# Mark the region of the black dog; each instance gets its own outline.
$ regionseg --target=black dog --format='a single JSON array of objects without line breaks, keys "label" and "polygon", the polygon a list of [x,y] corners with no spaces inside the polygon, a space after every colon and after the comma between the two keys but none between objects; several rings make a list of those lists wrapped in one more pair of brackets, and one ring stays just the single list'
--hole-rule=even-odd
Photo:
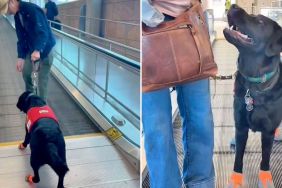
[{"label": "black dog", "polygon": [[63,184],[65,175],[69,169],[66,162],[65,143],[63,136],[58,124],[56,117],[53,112],[46,104],[44,100],[30,92],[24,92],[19,98],[17,106],[20,110],[27,114],[26,128],[26,132],[25,139],[23,143],[19,145],[19,149],[25,149],[30,142],[31,155],[30,160],[31,166],[34,172],[34,176],[28,175],[25,180],[31,183],[37,183],[40,181],[39,172],[38,174],[39,169],[42,165],[46,164],[50,165],[52,169],[56,172],[59,177],[58,188],[62,188],[65,186]]},{"label": "black dog", "polygon": [[274,187],[269,165],[274,136],[275,131],[282,119],[282,82],[280,56],[282,49],[282,29],[276,22],[262,15],[255,16],[247,14],[244,10],[236,5],[232,5],[227,16],[230,29],[224,29],[225,38],[238,49],[239,55],[237,65],[237,74],[235,82],[234,95],[234,115],[236,131],[236,152],[234,168],[234,172],[231,179],[231,187],[236,186],[241,186],[242,180],[243,158],[249,130],[261,132],[262,152],[262,160],[260,166],[259,182],[261,187]]}]

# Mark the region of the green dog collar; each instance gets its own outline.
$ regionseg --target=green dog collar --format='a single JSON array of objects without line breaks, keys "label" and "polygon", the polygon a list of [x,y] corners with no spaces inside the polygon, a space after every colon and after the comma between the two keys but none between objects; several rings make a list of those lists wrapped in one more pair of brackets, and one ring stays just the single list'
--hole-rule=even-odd
[{"label": "green dog collar", "polygon": [[242,74],[248,81],[255,83],[264,83],[273,77],[274,75],[277,71],[277,70],[264,74],[262,77],[249,77]]}]

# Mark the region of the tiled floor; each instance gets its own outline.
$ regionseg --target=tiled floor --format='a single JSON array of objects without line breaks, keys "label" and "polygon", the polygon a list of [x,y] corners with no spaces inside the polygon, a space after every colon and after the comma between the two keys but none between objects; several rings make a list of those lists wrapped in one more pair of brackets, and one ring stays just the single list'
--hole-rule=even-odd
[{"label": "tiled floor", "polygon": [[[104,136],[100,134],[95,135],[89,135],[89,137],[71,138],[66,138],[67,161],[70,171],[66,174],[64,185],[68,188],[135,188],[139,187],[139,174],[126,160],[109,140]],[[29,147],[24,151],[17,150],[17,145],[11,145],[9,146],[0,146],[0,187],[13,188],[55,188],[58,181],[58,177],[51,168],[47,165],[40,168],[39,173],[41,180],[38,184],[28,184],[24,179],[27,174],[34,174],[29,164],[30,152]]]}]

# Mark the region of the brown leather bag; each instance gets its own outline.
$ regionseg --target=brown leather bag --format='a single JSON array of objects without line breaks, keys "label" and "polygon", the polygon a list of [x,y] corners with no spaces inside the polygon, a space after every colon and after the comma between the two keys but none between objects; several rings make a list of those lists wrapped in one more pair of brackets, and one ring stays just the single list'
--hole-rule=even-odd
[{"label": "brown leather bag", "polygon": [[143,23],[142,30],[142,91],[145,92],[161,89],[205,78],[216,75],[217,71],[217,66],[214,60],[208,32],[200,2],[193,4],[191,8],[187,11],[173,20],[161,23],[158,27],[154,28],[146,27]]}]

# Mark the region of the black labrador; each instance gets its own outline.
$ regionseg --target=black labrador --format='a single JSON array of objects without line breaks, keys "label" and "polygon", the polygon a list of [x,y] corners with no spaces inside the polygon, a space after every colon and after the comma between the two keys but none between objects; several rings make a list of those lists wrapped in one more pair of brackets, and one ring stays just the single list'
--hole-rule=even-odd
[{"label": "black labrador", "polygon": [[[59,177],[58,188],[64,188],[64,179],[65,175],[69,169],[66,162],[66,157],[65,142],[57,121],[53,117],[53,119],[45,115],[50,113],[51,109],[47,106],[44,100],[30,92],[26,91],[19,98],[17,104],[18,109],[22,111],[27,114],[27,119],[25,127],[26,129],[26,133],[24,142],[19,145],[19,149],[25,149],[30,142],[31,155],[30,160],[31,166],[34,172],[34,176],[30,175],[26,176],[26,181],[33,183],[37,183],[40,181],[39,172],[38,174],[39,169],[42,165],[47,164],[54,170]],[[37,121],[35,116],[39,117]],[[45,113],[43,116],[39,116]],[[34,123],[30,122],[34,121]]]},{"label": "black labrador", "polygon": [[243,158],[249,130],[261,132],[262,154],[262,160],[260,164],[260,182],[264,172],[270,181],[268,185],[272,184],[272,178],[270,172],[270,165],[269,165],[275,130],[280,124],[282,117],[282,82],[280,56],[282,49],[282,29],[276,22],[262,15],[250,15],[237,5],[232,5],[227,15],[229,28],[224,29],[224,37],[239,50],[239,56],[237,62],[237,75],[235,80],[234,97],[234,115],[236,131],[235,133],[236,147],[236,152],[234,168],[234,172],[238,174],[242,174],[243,164]]}]

